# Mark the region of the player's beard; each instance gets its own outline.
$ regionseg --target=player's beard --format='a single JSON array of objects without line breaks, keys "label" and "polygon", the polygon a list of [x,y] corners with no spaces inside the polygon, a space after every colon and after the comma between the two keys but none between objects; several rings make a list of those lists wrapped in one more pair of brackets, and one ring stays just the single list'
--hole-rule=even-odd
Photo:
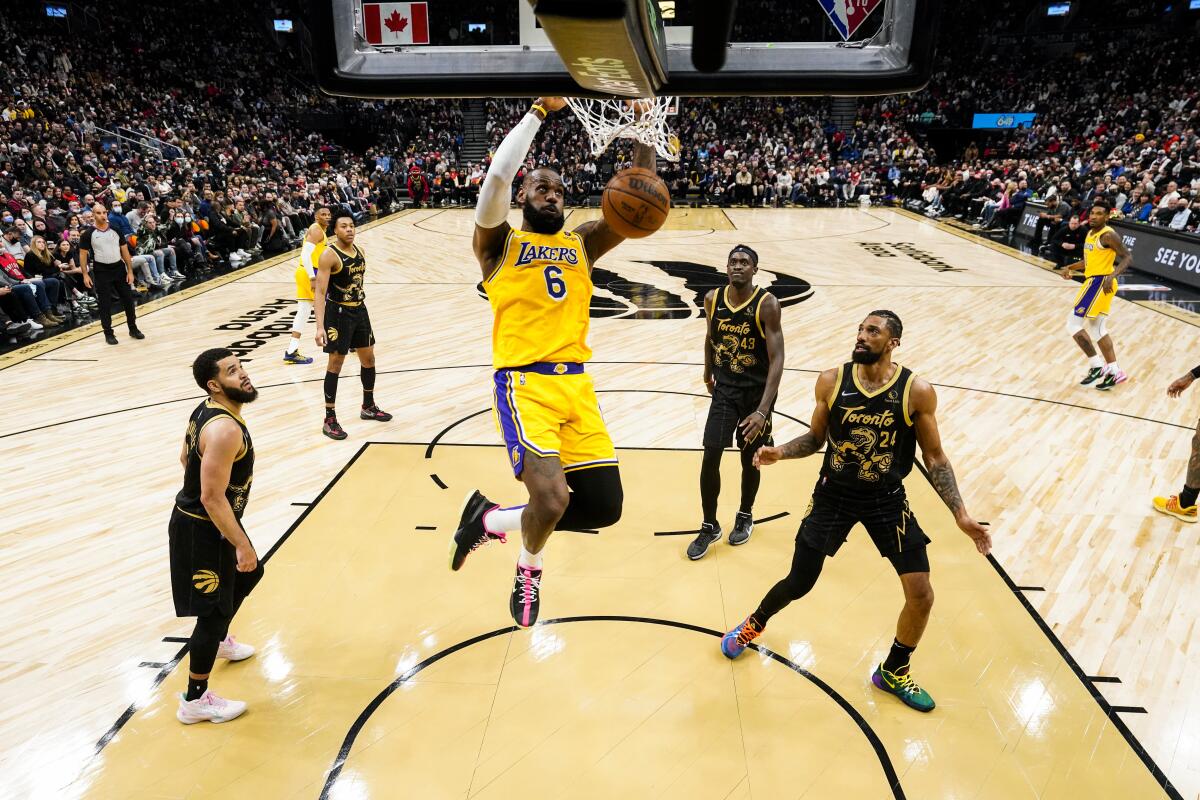
[{"label": "player's beard", "polygon": [[258,390],[253,387],[249,390],[245,390],[238,386],[230,386],[226,385],[222,387],[225,394],[231,401],[241,404],[245,404],[253,402],[258,396]]},{"label": "player's beard", "polygon": [[852,351],[852,362],[859,364],[869,365],[878,362],[882,356],[884,352],[875,352],[868,349],[862,350],[856,349]]},{"label": "player's beard", "polygon": [[549,207],[545,207],[539,211],[534,208],[532,204],[527,202],[522,207],[525,230],[543,234],[553,234],[559,232],[563,227],[565,221],[561,208],[556,206],[552,211]]}]

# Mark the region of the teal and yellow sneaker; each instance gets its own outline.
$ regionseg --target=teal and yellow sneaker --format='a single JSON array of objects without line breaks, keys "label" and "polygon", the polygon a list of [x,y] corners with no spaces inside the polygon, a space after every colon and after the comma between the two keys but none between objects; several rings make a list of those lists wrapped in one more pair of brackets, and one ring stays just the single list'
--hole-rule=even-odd
[{"label": "teal and yellow sneaker", "polygon": [[908,673],[900,675],[884,670],[881,663],[872,675],[872,681],[876,687],[896,696],[909,707],[922,712],[929,712],[935,708],[935,703],[932,697],[915,682]]}]

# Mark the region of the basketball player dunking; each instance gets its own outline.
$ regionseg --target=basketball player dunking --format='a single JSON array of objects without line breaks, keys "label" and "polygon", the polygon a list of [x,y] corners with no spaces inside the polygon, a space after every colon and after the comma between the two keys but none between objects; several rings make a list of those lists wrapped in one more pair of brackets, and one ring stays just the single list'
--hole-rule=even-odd
[{"label": "basketball player dunking", "polygon": [[720,463],[723,452],[735,438],[741,454],[741,502],[728,543],[737,546],[749,540],[753,529],[752,507],[760,484],[761,472],[751,463],[758,446],[771,444],[771,415],[783,370],[784,352],[780,306],[774,295],[754,285],[753,279],[758,270],[758,254],[746,245],[737,245],[729,254],[727,262],[728,286],[710,291],[705,298],[706,325],[704,382],[712,397],[703,438],[704,453],[700,479],[703,520],[699,534],[687,548],[688,559],[702,559],[711,544],[721,539],[722,531],[716,513],[721,484]]},{"label": "basketball player dunking", "polygon": [[301,251],[299,262],[294,272],[296,288],[297,311],[293,321],[291,335],[283,359],[284,363],[305,365],[313,363],[313,358],[302,355],[299,351],[299,344],[313,308],[315,295],[315,283],[318,262],[326,246],[326,233],[331,217],[331,212],[328,206],[320,205],[315,212],[315,221],[307,230]]},{"label": "basketball player dunking", "polygon": [[[1110,210],[1105,200],[1097,200],[1090,209],[1089,218],[1090,229],[1085,238],[1083,261],[1065,265],[1062,274],[1064,278],[1070,280],[1072,271],[1083,264],[1085,279],[1075,299],[1071,315],[1068,320],[1068,331],[1089,360],[1089,371],[1080,383],[1085,386],[1099,380],[1094,388],[1104,391],[1126,381],[1127,377],[1117,364],[1114,345],[1106,329],[1106,320],[1118,287],[1117,277],[1125,272],[1132,263],[1132,256],[1118,235],[1108,224]],[[1097,354],[1093,339],[1098,345],[1103,358]]]},{"label": "basketball player dunking", "polygon": [[767,593],[756,610],[721,639],[721,650],[728,658],[736,658],[762,631],[772,616],[813,589],[827,556],[834,556],[855,524],[861,521],[882,556],[889,559],[900,578],[905,598],[890,653],[872,674],[873,683],[919,711],[932,711],[935,702],[911,677],[908,664],[928,621],[933,601],[926,547],[928,540],[909,508],[902,481],[912,468],[917,442],[934,487],[952,511],[959,528],[973,540],[979,553],[987,555],[992,544],[986,527],[969,516],[959,492],[949,459],[942,450],[935,415],[937,400],[932,385],[891,361],[892,351],[899,346],[903,326],[894,312],[873,310],[860,325],[851,362],[821,373],[816,384],[816,405],[808,433],[780,447],[761,447],[755,455],[755,465],[770,465],[781,459],[807,457],[828,443],[820,476],[799,530],[790,572]]},{"label": "basketball player dunking", "polygon": [[192,367],[194,379],[209,396],[191,414],[180,458],[185,471],[183,487],[177,496],[169,525],[169,544],[173,599],[177,616],[198,618],[189,642],[190,663],[187,691],[180,699],[176,717],[185,724],[207,721],[219,723],[231,720],[245,712],[246,702],[220,698],[208,688],[208,680],[216,657],[238,662],[251,656],[255,649],[227,634],[230,624],[242,602],[264,574],[254,548],[240,522],[246,507],[253,478],[254,450],[249,432],[240,412],[243,404],[252,402],[258,394],[237,357],[228,349],[218,348],[200,353]]},{"label": "basketball player dunking", "polygon": [[366,267],[365,253],[354,243],[356,232],[353,216],[348,211],[340,210],[332,215],[333,240],[319,256],[315,295],[323,300],[316,305],[316,342],[329,356],[324,384],[325,414],[323,434],[338,441],[348,437],[336,418],[335,406],[340,370],[349,351],[354,348],[359,359],[363,398],[360,414],[361,419],[385,422],[392,420],[392,415],[378,408],[373,397],[375,379],[374,336],[365,302],[364,282]]},{"label": "basketball player dunking", "polygon": [[[520,231],[507,224],[512,181],[545,117],[566,105],[562,98],[540,98],[498,147],[479,195],[473,245],[493,312],[494,411],[513,471],[529,493],[528,505],[501,508],[476,491],[468,496],[451,545],[451,569],[459,570],[469,553],[491,540],[504,541],[507,532],[521,530],[522,542],[509,609],[518,626],[527,627],[535,623],[539,612],[543,546],[555,529],[595,529],[612,525],[621,517],[623,494],[614,448],[602,419],[591,376],[583,368],[592,353],[587,343],[593,263],[624,240],[603,219],[586,222],[571,232],[563,231],[563,183],[559,173],[543,167],[527,173],[516,197],[525,221]],[[654,149],[638,143],[634,151],[634,165],[654,170]]]}]

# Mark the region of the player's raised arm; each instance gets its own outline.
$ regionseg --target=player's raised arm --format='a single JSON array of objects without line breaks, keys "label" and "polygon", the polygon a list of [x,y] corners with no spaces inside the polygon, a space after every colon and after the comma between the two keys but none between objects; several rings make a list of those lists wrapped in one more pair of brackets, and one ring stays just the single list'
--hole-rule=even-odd
[{"label": "player's raised arm", "polygon": [[[596,260],[617,246],[626,238],[616,231],[602,218],[583,223],[573,230],[582,237],[590,265],[594,264]],[[634,145],[633,166],[656,172],[656,152],[652,146],[639,142]]]},{"label": "player's raised arm", "polygon": [[485,280],[491,276],[503,254],[504,244],[510,229],[506,220],[512,201],[512,183],[521,164],[524,160],[536,134],[547,115],[565,106],[565,101],[558,97],[542,97],[508,134],[497,149],[480,190],[475,216],[473,247]]}]

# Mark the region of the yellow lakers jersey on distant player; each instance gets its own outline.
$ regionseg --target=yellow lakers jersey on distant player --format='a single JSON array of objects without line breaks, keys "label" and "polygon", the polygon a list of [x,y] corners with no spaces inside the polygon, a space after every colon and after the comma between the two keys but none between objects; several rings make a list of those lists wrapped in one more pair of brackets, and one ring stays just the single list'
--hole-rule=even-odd
[{"label": "yellow lakers jersey on distant player", "polygon": [[318,224],[315,222],[309,226],[305,237],[315,229],[322,234],[322,238],[320,242],[316,243],[311,258],[311,263],[306,263],[302,255],[299,264],[308,272],[310,276],[315,276],[317,271],[320,258],[328,242],[328,238]]},{"label": "yellow lakers jersey on distant player", "polygon": [[1084,254],[1085,277],[1102,276],[1111,275],[1114,271],[1116,252],[1102,245],[1100,239],[1107,232],[1114,232],[1110,226],[1105,226],[1098,231],[1088,233],[1085,239]]},{"label": "yellow lakers jersey on distant player", "polygon": [[483,284],[494,313],[493,336],[493,360],[495,369],[522,366],[538,362],[586,362],[592,355],[587,343],[590,303],[593,287],[582,238],[578,233],[563,231],[549,235],[512,229],[507,237],[499,266]]}]

